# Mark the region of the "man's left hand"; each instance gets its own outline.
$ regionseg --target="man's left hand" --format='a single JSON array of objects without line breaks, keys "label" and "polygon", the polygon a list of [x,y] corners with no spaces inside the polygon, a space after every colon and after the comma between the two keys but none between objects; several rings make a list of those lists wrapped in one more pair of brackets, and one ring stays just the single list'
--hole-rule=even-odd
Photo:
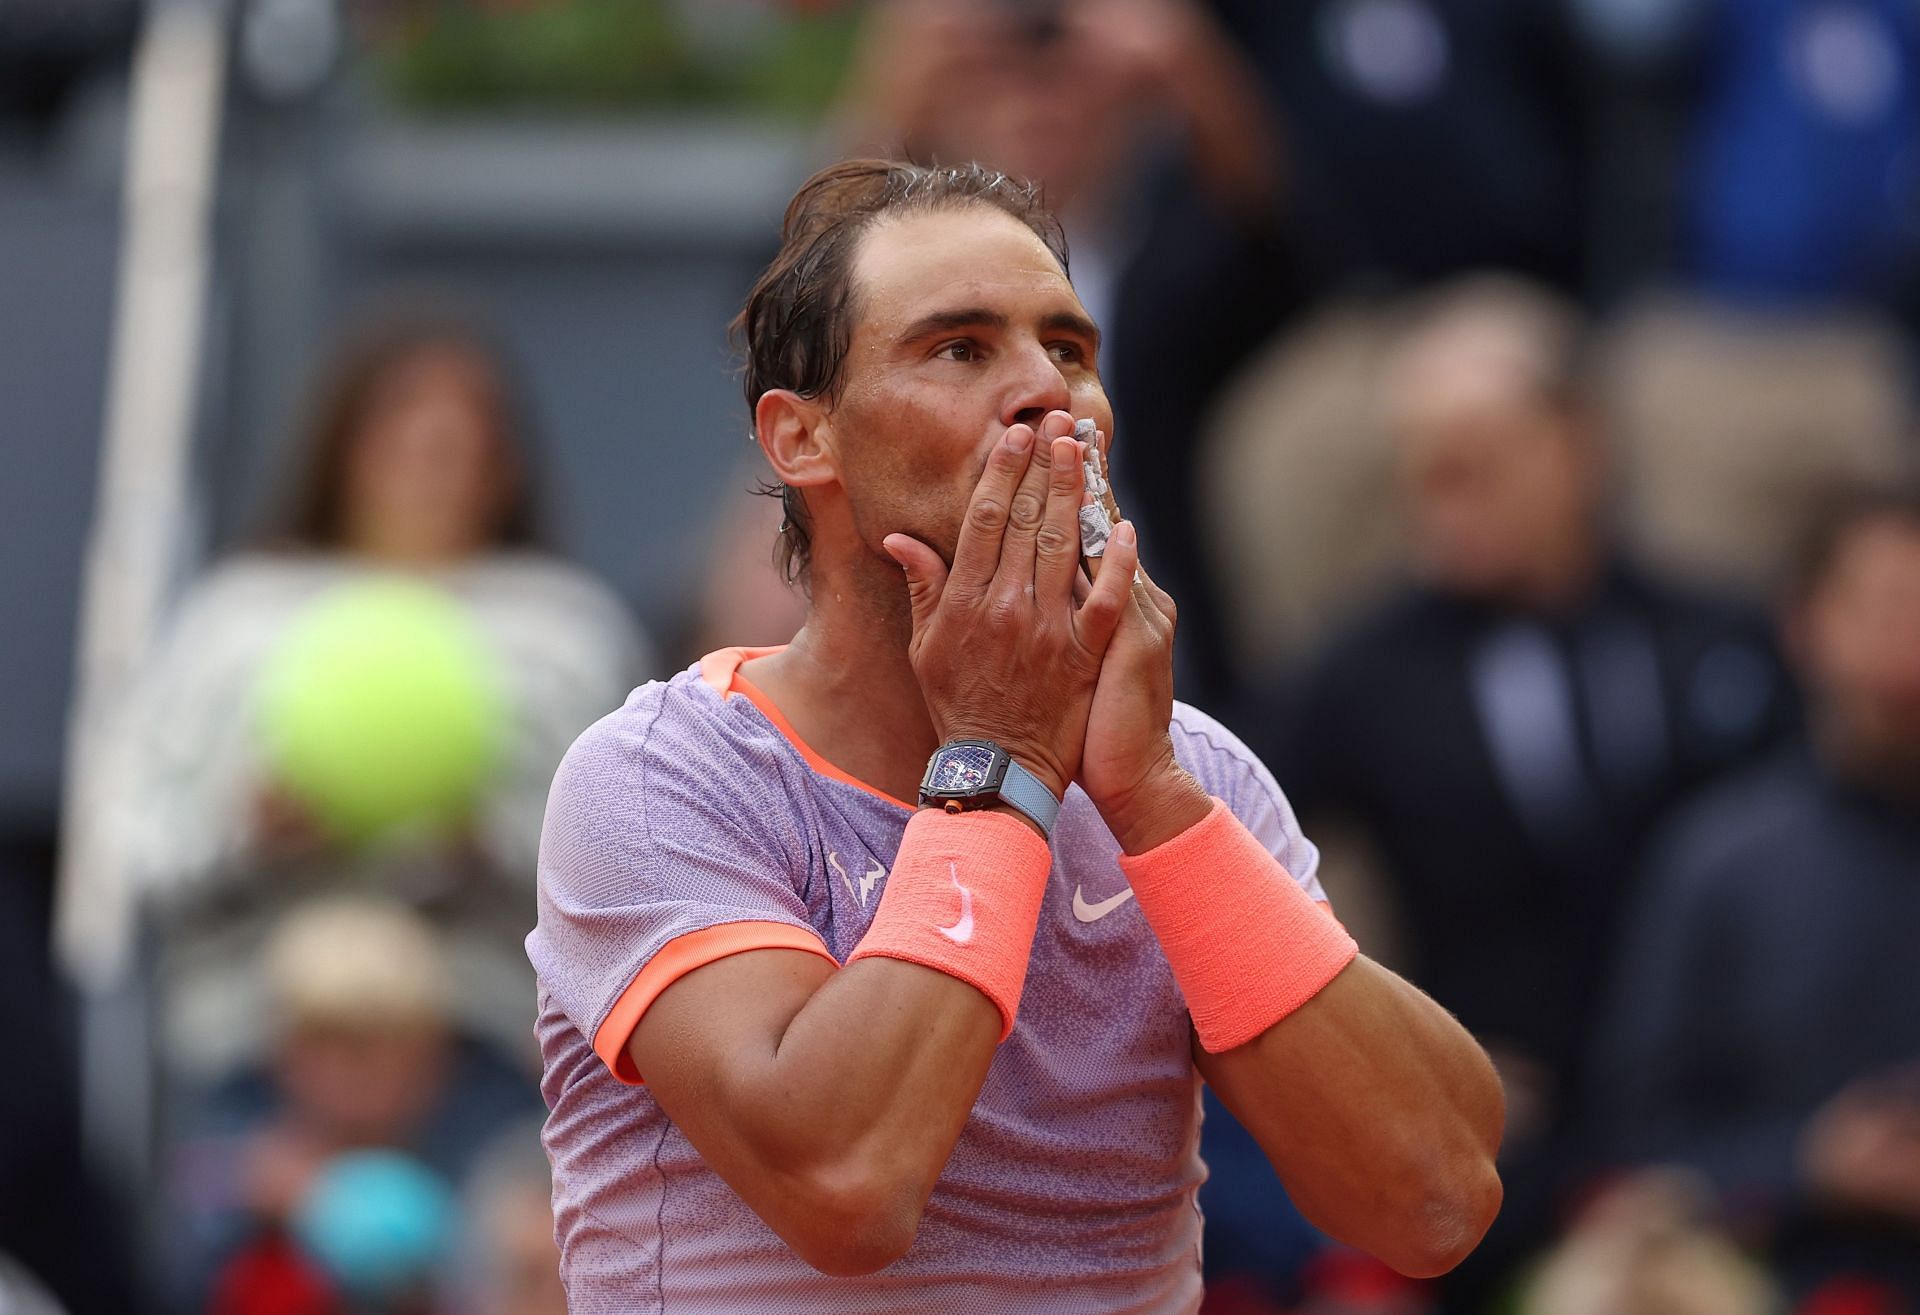
[{"label": "man's left hand", "polygon": [[[1170,734],[1173,697],[1173,642],[1177,619],[1176,604],[1140,568],[1133,583],[1131,600],[1106,651],[1093,698],[1078,780],[1127,853],[1143,853],[1202,820],[1213,805],[1204,790],[1175,760]],[[1123,522],[1125,534],[1135,532],[1131,522]]]}]

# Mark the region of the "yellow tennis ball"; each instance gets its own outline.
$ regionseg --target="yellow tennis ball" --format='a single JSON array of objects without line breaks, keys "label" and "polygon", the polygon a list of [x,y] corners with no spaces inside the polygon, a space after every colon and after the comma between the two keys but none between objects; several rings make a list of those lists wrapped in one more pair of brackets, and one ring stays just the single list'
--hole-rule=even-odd
[{"label": "yellow tennis ball", "polygon": [[508,719],[493,656],[463,605],[439,588],[401,577],[380,577],[336,587],[322,595],[295,619],[262,671],[257,724],[274,778],[340,840],[361,843],[407,825],[444,825],[464,814],[499,761]]}]

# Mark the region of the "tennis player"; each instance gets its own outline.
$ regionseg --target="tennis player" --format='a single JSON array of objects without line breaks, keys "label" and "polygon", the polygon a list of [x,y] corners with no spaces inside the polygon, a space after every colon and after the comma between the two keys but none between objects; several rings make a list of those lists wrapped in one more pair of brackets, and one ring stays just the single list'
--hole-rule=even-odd
[{"label": "tennis player", "polygon": [[1097,366],[1098,334],[1069,284],[1064,236],[1031,187],[985,170],[855,160],[817,173],[790,203],[780,250],[739,317],[754,433],[788,501],[784,546],[811,599],[805,628],[783,649],[719,651],[670,681],[646,685],[577,740],[554,781],[543,838],[535,961],[562,1268],[575,1314],[1191,1312],[1200,1304],[1199,1083],[1207,1081],[1254,1134],[1299,1208],[1321,1228],[1413,1276],[1445,1272],[1472,1249],[1497,1211],[1502,1099],[1492,1068],[1470,1036],[1419,991],[1363,957],[1321,900],[1316,856],[1270,774],[1228,731],[1171,698],[1174,603],[1139,570],[1137,536],[1122,521],[1091,581],[1081,564],[1082,418],[1114,430]]}]

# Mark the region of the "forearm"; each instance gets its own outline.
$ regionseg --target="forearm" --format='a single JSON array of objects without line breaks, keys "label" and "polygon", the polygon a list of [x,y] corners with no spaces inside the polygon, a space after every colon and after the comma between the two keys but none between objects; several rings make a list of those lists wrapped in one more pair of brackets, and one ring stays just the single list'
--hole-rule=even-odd
[{"label": "forearm", "polygon": [[1250,69],[1225,37],[1208,23],[1196,23],[1188,75],[1173,79],[1168,91],[1185,126],[1196,170],[1203,184],[1237,219],[1254,225],[1269,220],[1278,206],[1280,191],[1280,144],[1266,100]]},{"label": "forearm", "polygon": [[684,975],[644,1012],[628,1046],[636,1068],[652,1085],[664,1108],[723,1179],[808,1262],[830,1273],[869,1273],[896,1258],[910,1246],[922,1210],[980,1092],[996,1045],[1012,1029],[1051,854],[1035,831],[1003,815],[950,816],[928,809],[910,822],[872,923],[844,967],[797,946],[724,956]]},{"label": "forearm", "polygon": [[1439,1273],[1462,1258],[1489,1225],[1500,1195],[1492,1166],[1503,1118],[1501,1093],[1491,1063],[1454,1020],[1415,988],[1357,954],[1352,940],[1229,813],[1212,805],[1195,821],[1197,785],[1181,771],[1160,771],[1114,804],[1109,819],[1129,855],[1122,863],[1189,1002],[1202,1073],[1258,1140],[1305,1214],[1323,1228],[1410,1273]]},{"label": "forearm", "polygon": [[769,1223],[807,1256],[805,1239],[822,1235],[853,1239],[849,1269],[876,1267],[910,1242],[922,1211],[979,1094],[999,1039],[1000,1013],[984,995],[964,982],[917,964],[877,957],[853,963],[827,976],[778,1036],[729,1062],[718,1098],[739,1129],[740,1164],[709,1156],[716,1171],[735,1185]]},{"label": "forearm", "polygon": [[1199,1059],[1207,1079],[1261,1145],[1302,1213],[1324,1231],[1412,1275],[1444,1272],[1471,1250],[1490,1223],[1501,1199],[1494,1163],[1503,1124],[1503,1099],[1493,1068],[1478,1045],[1443,1009],[1398,977],[1363,957],[1357,958],[1312,1000],[1244,1046]]}]

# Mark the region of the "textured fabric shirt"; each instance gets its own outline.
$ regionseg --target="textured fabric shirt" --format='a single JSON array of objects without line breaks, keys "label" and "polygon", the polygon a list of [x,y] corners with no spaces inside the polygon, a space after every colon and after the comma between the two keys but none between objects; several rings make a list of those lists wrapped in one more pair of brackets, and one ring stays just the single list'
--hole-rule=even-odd
[{"label": "textured fabric shirt", "polygon": [[[1001,1047],[906,1256],[872,1276],[834,1279],[809,1268],[714,1174],[660,1108],[622,1053],[645,1005],[678,976],[723,954],[764,945],[816,950],[843,964],[869,926],[912,809],[833,768],[808,749],[737,669],[757,652],[730,649],[667,682],[644,686],[573,745],[554,782],[542,844],[538,925],[527,944],[541,983],[539,1026],[562,1267],[574,1315],[779,1311],[797,1315],[1192,1312],[1200,1303],[1199,1094],[1188,1015],[1169,967],[1116,865],[1119,847],[1084,793],[1070,789],[1053,835],[1053,861],[1015,1029]],[[1193,708],[1175,707],[1175,753],[1318,900],[1317,857],[1270,774],[1229,732]],[[854,1022],[844,1044],[862,1044]]]}]

